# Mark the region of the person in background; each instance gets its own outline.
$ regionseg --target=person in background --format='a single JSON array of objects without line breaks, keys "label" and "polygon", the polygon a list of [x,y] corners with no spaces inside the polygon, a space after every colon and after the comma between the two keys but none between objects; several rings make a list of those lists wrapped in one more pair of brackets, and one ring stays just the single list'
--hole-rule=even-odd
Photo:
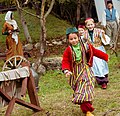
[{"label": "person in background", "polygon": [[78,29],[79,36],[83,36],[84,35],[85,27],[84,25],[80,25],[79,24]]},{"label": "person in background", "polygon": [[19,31],[17,23],[14,19],[13,13],[12,11],[8,11],[5,16],[5,22],[3,26],[2,33],[3,35],[7,35],[6,38],[6,46],[7,50],[6,51],[6,60],[15,55],[19,55],[23,56],[22,42],[21,44],[20,39],[18,35]]},{"label": "person in background", "polygon": [[[87,30],[85,31],[84,36],[84,37],[87,41],[87,42],[92,44],[96,49],[100,50],[105,53],[106,53],[105,49],[103,45],[103,44],[106,45],[110,43],[110,38],[106,35],[105,34],[104,30],[97,28],[95,28],[95,24],[93,19],[91,18],[87,18],[85,21],[85,25]],[[94,75],[96,78],[97,83],[100,85],[101,85],[102,88],[105,89],[107,88],[108,79],[108,75],[109,71],[107,62],[101,59],[94,56],[93,59],[93,64],[92,69],[94,73]]]},{"label": "person in background", "polygon": [[119,16],[117,11],[113,6],[113,5],[112,1],[107,1],[107,7],[104,11],[102,18],[102,20],[101,24],[103,25],[107,35],[109,36],[111,40],[110,43],[110,49],[114,49],[112,50],[116,49],[114,48],[115,40],[117,38],[115,38],[119,23]]},{"label": "person in background", "polygon": [[85,26],[83,25],[79,25],[78,28],[78,34],[82,41],[85,42],[84,35],[85,30]]},{"label": "person in background", "polygon": [[66,77],[69,77],[69,83],[74,92],[72,101],[75,105],[76,104],[80,105],[81,111],[87,115],[85,116],[94,116],[92,113],[92,112],[94,109],[92,102],[94,98],[94,85],[95,79],[92,71],[90,67],[92,66],[92,62],[93,56],[94,55],[107,61],[108,60],[108,56],[106,53],[102,52],[99,50],[95,49],[92,45],[88,44],[83,44],[83,43],[79,37],[78,31],[76,27],[71,27],[73,28],[69,28],[66,30],[66,34],[69,45],[65,50],[63,54],[62,65],[62,70]]}]

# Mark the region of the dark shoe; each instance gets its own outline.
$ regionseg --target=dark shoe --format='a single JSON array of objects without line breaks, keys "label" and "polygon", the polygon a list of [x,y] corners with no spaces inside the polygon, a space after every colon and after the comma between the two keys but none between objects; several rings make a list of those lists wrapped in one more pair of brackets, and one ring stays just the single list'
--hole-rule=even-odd
[{"label": "dark shoe", "polygon": [[107,88],[107,84],[105,83],[102,84],[102,89],[106,89]]}]

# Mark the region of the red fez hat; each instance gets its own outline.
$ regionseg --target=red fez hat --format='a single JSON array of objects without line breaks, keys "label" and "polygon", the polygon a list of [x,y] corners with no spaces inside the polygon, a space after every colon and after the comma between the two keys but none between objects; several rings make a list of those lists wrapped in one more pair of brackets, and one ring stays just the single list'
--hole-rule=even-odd
[{"label": "red fez hat", "polygon": [[92,18],[86,18],[85,23],[85,24],[89,21],[95,22],[94,21],[94,19]]},{"label": "red fez hat", "polygon": [[78,28],[83,28],[84,30],[85,26],[83,25],[79,25]]}]

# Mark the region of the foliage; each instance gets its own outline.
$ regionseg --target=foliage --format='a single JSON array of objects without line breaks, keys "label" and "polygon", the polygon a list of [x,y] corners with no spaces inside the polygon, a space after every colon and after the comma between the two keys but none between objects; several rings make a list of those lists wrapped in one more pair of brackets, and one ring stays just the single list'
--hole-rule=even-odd
[{"label": "foliage", "polygon": [[[46,26],[47,32],[47,40],[54,38],[60,37],[65,35],[65,33],[66,27],[70,27],[71,25],[65,21],[63,20],[61,20],[57,18],[52,15],[49,15],[47,18]],[[33,43],[35,42],[39,42],[40,28],[40,23],[38,18],[31,16],[28,14],[24,14],[26,20],[30,35],[31,35],[33,42]],[[20,32],[19,34],[20,38],[24,44],[25,39],[24,36],[24,34],[20,20],[18,15],[17,12],[14,12],[14,16],[16,20],[18,23],[19,29],[20,27]],[[1,23],[0,30],[2,30],[2,27],[4,23],[4,18],[5,14],[0,14],[1,15],[0,18]],[[0,37],[0,42],[1,44],[5,43],[5,35],[2,35],[0,32],[1,39]],[[34,13],[36,13],[33,10],[29,9],[29,12]]]},{"label": "foliage", "polygon": [[7,7],[12,7],[10,6],[15,5],[15,0],[1,0],[1,2],[0,0],[1,4],[5,5]]}]

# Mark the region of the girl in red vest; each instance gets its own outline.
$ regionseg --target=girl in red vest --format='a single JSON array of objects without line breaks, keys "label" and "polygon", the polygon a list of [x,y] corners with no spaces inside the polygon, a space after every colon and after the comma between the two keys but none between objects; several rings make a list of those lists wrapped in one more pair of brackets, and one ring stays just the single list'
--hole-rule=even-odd
[{"label": "girl in red vest", "polygon": [[92,70],[91,69],[93,57],[93,55],[97,57],[101,58],[107,61],[108,61],[108,55],[105,53],[94,48],[92,45],[88,44],[83,44],[82,40],[80,39],[78,35],[78,31],[76,27],[72,27],[74,28],[68,28],[66,31],[67,38],[70,45],[66,48],[63,55],[62,64],[62,71],[64,72],[66,77],[70,77],[69,83],[72,88],[74,91],[72,102],[75,104],[76,104],[80,105],[81,111],[87,115],[85,116],[95,116],[91,113],[94,109],[94,106],[93,108],[92,103],[94,96],[94,83],[95,81]]}]

